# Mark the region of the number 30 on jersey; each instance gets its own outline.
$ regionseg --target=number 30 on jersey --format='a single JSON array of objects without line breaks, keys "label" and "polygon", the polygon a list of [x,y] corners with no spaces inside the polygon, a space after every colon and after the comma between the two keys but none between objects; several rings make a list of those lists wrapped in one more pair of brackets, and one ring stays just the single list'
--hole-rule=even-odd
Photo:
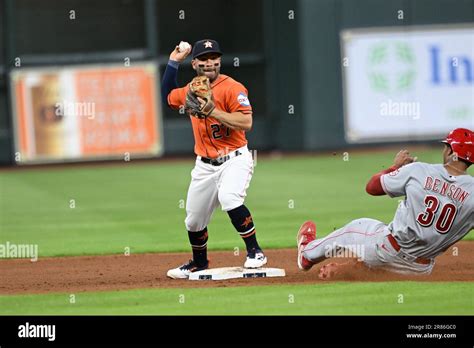
[{"label": "number 30 on jersey", "polygon": [[[440,204],[439,200],[436,196],[428,195],[424,198],[424,203],[426,207],[424,212],[420,213],[417,217],[417,221],[420,225],[424,227],[430,227],[436,219],[435,228],[439,233],[443,234],[448,233],[453,223],[455,217],[457,213],[457,209],[455,205],[451,203],[447,203],[443,205],[441,209],[439,209]],[[439,214],[436,213],[440,210]]]}]

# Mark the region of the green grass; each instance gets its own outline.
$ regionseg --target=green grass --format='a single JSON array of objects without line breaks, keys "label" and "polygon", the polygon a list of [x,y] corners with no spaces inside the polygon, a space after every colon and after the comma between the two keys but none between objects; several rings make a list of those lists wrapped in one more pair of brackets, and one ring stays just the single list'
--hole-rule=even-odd
[{"label": "green grass", "polygon": [[89,293],[75,293],[75,304],[70,303],[70,294],[59,294],[16,296],[0,296],[0,315],[35,315],[39,314],[72,315],[252,315],[402,315],[474,315],[473,297],[474,283],[433,283],[391,282],[389,283],[332,283],[313,285],[301,285],[192,289],[154,289]]},{"label": "green grass", "polygon": [[[170,163],[131,163],[120,166],[54,167],[44,169],[0,172],[0,243],[38,244],[40,257],[51,256],[123,253],[128,246],[133,253],[190,251],[184,226],[185,210],[180,206],[185,199],[193,160]],[[87,314],[218,315],[244,315],[251,314],[272,315],[383,314],[387,315],[473,314],[473,283],[439,283],[391,282],[387,283],[331,283],[327,284],[195,289],[152,289],[74,294],[76,303],[70,304],[70,294],[24,295],[0,296],[0,315],[36,314],[76,315]],[[246,203],[252,212],[257,226],[260,244],[265,248],[294,247],[295,232],[304,219],[315,219],[318,225],[318,234],[322,236],[356,218],[371,217],[388,223],[393,217],[398,201],[387,197],[371,197],[365,193],[365,185],[370,176],[391,163],[393,152],[350,154],[349,161],[343,161],[342,154],[331,156],[309,156],[289,158],[259,158]],[[210,228],[210,250],[232,249],[243,245],[224,212],[216,210]],[[438,150],[416,153],[420,161],[437,163],[441,155]],[[185,303],[179,303],[180,295],[185,295]],[[75,208],[70,207],[70,199],[75,200]],[[474,239],[473,232],[464,239]],[[398,302],[402,294],[404,303]]]},{"label": "green grass", "polygon": [[[185,210],[179,205],[185,200],[193,160],[183,162],[165,163],[125,164],[121,166],[61,167],[27,171],[10,171],[0,172],[0,243],[38,244],[40,257],[51,256],[122,253],[127,246],[135,253],[146,252],[189,251],[187,236],[184,226]],[[344,161],[342,154],[331,156],[311,156],[277,159],[259,158],[246,202],[252,213],[257,227],[260,244],[265,248],[294,247],[294,233],[305,219],[315,219],[318,225],[318,234],[322,236],[356,218],[369,217],[388,222],[393,218],[398,201],[387,197],[371,197],[365,193],[365,184],[372,174],[389,165],[393,156],[392,152],[366,154],[360,153],[349,154],[349,161]],[[226,214],[219,210],[215,212],[209,228],[210,234],[209,249],[214,250],[232,249],[242,244]],[[419,160],[434,163],[439,162],[440,154],[438,150],[417,152]],[[75,200],[75,208],[70,207],[70,199]],[[472,232],[466,239],[474,239]]]}]

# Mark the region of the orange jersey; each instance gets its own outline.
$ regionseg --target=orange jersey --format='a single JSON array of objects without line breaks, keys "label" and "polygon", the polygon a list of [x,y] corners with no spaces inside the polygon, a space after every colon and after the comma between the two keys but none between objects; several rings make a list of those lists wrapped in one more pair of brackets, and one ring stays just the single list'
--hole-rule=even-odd
[{"label": "orange jersey", "polygon": [[[191,118],[195,144],[194,152],[198,155],[213,159],[221,157],[247,144],[247,140],[245,135],[245,131],[232,129],[227,127],[212,117],[201,119],[194,117],[189,117]],[[216,108],[229,113],[236,112],[240,112],[244,114],[252,114],[252,109],[248,97],[248,90],[240,83],[228,76],[220,74],[216,80],[211,84]],[[168,96],[168,105],[174,109],[178,109],[185,104],[186,96],[189,85],[184,87],[173,89]]]}]

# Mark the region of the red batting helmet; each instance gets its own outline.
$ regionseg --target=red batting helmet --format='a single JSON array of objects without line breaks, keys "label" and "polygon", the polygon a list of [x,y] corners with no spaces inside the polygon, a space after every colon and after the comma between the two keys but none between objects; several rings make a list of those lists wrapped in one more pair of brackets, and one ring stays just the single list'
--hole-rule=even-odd
[{"label": "red batting helmet", "polygon": [[474,132],[468,129],[462,128],[457,128],[450,132],[445,140],[442,141],[442,142],[451,146],[452,150],[456,153],[458,157],[467,161],[474,164]]}]

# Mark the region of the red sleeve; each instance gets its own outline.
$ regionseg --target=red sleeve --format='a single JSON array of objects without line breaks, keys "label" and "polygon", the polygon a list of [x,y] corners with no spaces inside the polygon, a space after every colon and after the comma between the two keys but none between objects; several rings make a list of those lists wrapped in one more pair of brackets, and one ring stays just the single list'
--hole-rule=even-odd
[{"label": "red sleeve", "polygon": [[382,187],[381,178],[382,175],[387,174],[396,170],[400,168],[397,168],[399,167],[393,166],[389,168],[381,171],[372,176],[372,177],[369,181],[366,186],[366,192],[370,194],[371,195],[377,196],[384,195],[386,194]]}]

